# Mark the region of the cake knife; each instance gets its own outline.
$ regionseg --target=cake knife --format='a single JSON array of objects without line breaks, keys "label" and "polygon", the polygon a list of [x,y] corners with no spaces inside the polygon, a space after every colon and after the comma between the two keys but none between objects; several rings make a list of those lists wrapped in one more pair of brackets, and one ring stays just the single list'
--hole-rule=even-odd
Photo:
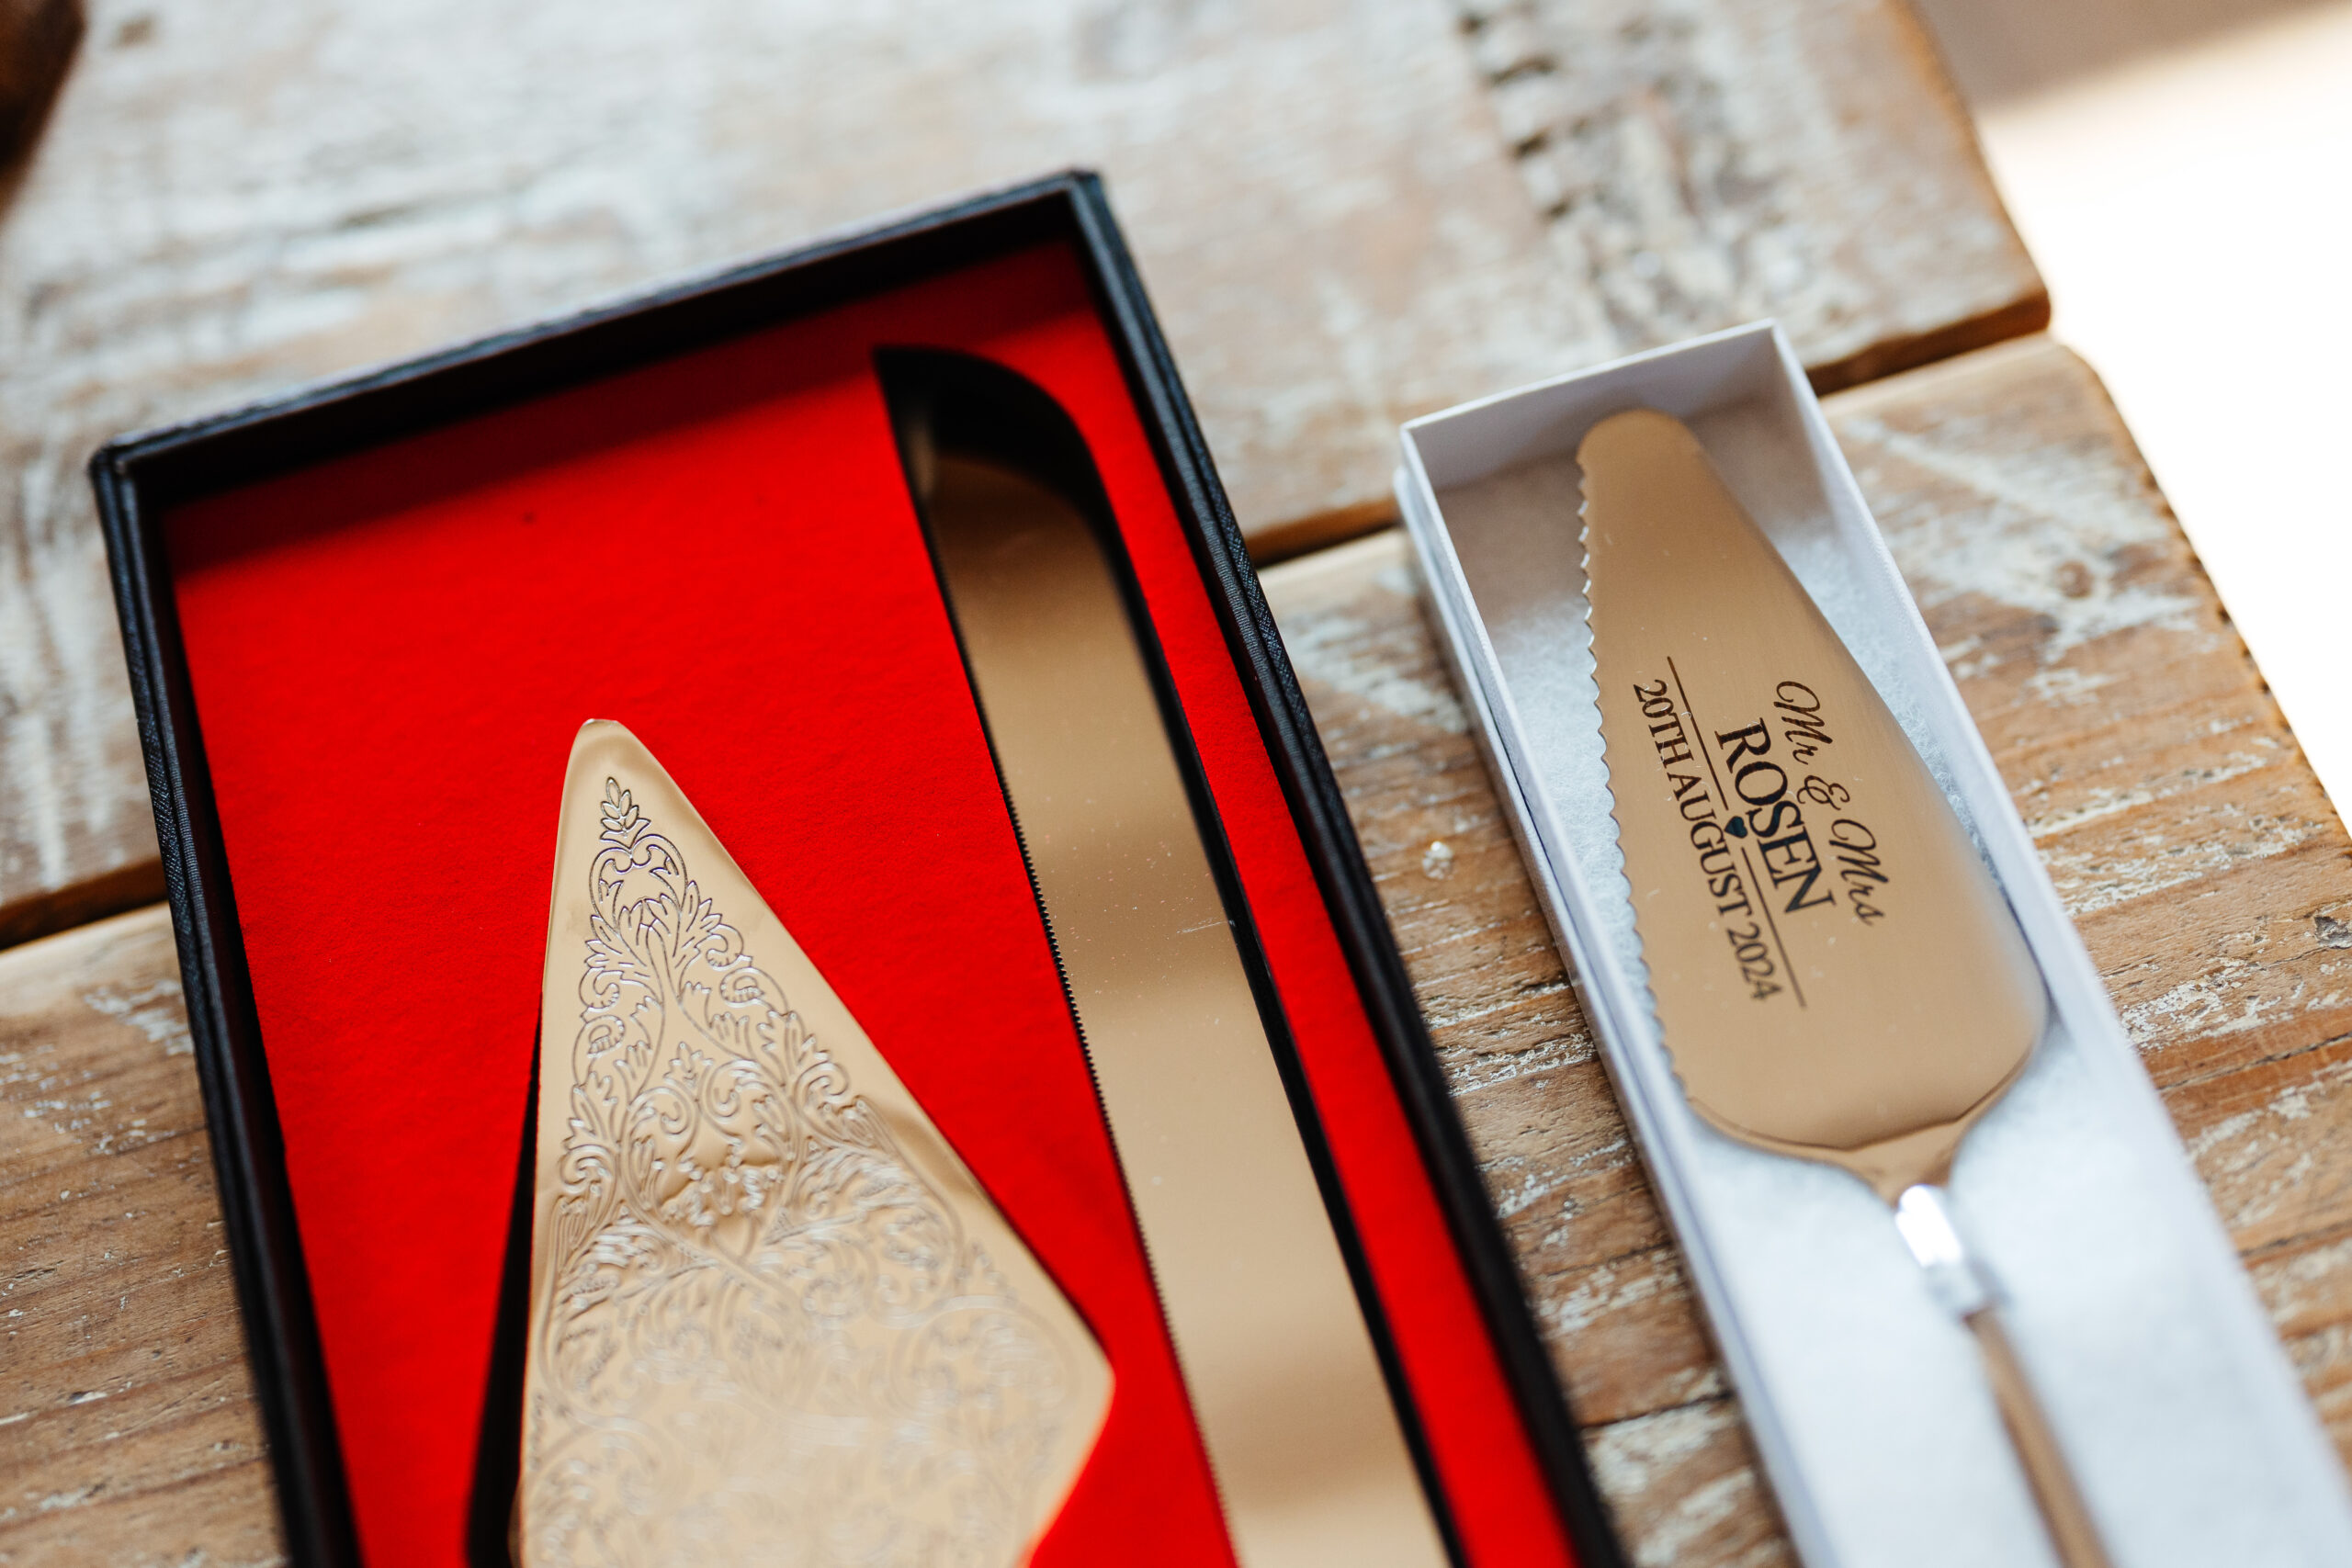
[{"label": "cake knife", "polygon": [[2104,1568],[2108,1558],[2071,1471],[2004,1327],[1996,1283],[1961,1242],[1943,1191],[1960,1142],[2024,1069],[2048,1019],[2045,987],[2009,908],[1941,789],[1827,620],[1680,421],[1641,408],[1604,418],[1580,442],[1586,585],[1610,788],[1656,1020],[1691,1109],[1723,1133],[1756,1147],[1844,1168],[1886,1201],[1933,1293],[1975,1337],[2002,1416],[2052,1540],[2065,1568]]},{"label": "cake knife", "polygon": [[1282,1016],[1258,998],[1236,919],[1178,750],[1183,731],[1160,692],[1148,628],[1091,458],[1074,424],[1041,389],[985,360],[929,351],[888,350],[882,364],[907,470],[1008,806],[1095,1082],[1240,1568],[1442,1568],[1452,1557],[1441,1515],[1422,1485],[1398,1398],[1392,1391],[1268,1032]]}]

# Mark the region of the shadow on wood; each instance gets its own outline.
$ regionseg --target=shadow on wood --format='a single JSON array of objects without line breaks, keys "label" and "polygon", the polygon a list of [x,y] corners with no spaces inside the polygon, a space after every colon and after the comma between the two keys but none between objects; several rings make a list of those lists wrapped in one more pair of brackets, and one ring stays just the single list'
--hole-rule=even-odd
[{"label": "shadow on wood", "polygon": [[67,72],[85,27],[81,0],[0,0],[0,210],[14,193],[27,152],[34,142]]}]

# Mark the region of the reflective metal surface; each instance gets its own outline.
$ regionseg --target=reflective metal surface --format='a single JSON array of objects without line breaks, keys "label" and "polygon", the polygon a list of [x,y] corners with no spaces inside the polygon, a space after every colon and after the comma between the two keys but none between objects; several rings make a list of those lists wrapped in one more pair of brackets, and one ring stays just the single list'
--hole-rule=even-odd
[{"label": "reflective metal surface", "polygon": [[1994,1303],[1995,1294],[1991,1279],[1965,1247],[1951,1219],[1940,1188],[1921,1183],[1904,1190],[1895,1205],[1896,1227],[1926,1276],[1938,1303],[1957,1318],[1964,1319]]},{"label": "reflective metal surface", "polygon": [[1745,1140],[1848,1167],[1892,1201],[1905,1186],[1940,1179],[1963,1133],[2024,1066],[2044,1026],[2046,993],[2006,902],[1941,791],[1871,684],[1785,563],[1725,487],[1692,434],[1670,416],[1643,409],[1604,419],[1582,441],[1586,564],[1600,711],[1616,818],[1663,1039],[1693,1108],[1716,1126]]},{"label": "reflective metal surface", "polygon": [[564,784],[544,983],[517,1556],[526,1568],[577,1563],[1015,1564],[1025,1562],[1091,1450],[1110,1398],[1111,1373],[1089,1330],[666,773],[624,728],[600,720],[581,730]]},{"label": "reflective metal surface", "polygon": [[1963,1247],[1939,1190],[1962,1138],[2024,1068],[2046,1023],[2047,996],[2012,914],[1940,789],[1873,687],[1779,553],[1734,497],[1690,432],[1668,414],[1639,409],[1603,419],[1580,444],[1589,605],[1614,814],[1661,1035],[1694,1111],[1744,1143],[1851,1169],[1894,1206],[1896,1224],[1938,1298],[1977,1338],[1994,1394],[2051,1538],[2067,1568],[2107,1568],[2107,1559],[2065,1458],[2003,1328],[1991,1280]]},{"label": "reflective metal surface", "polygon": [[1238,1554],[1245,1568],[1436,1568],[1447,1561],[1265,1031],[1143,657],[1110,565],[1086,521],[1069,502],[1021,473],[939,452],[916,464],[927,525],[1001,774],[1088,1052]]},{"label": "reflective metal surface", "polygon": [[1946,1194],[1938,1187],[1920,1183],[1903,1190],[1895,1205],[1896,1224],[1940,1304],[1966,1326],[1976,1340],[1997,1407],[2062,1562],[2068,1568],[2109,1568],[2105,1548],[2067,1461],[2007,1332],[1996,1286],[1988,1271],[1967,1249],[1949,1211]]}]

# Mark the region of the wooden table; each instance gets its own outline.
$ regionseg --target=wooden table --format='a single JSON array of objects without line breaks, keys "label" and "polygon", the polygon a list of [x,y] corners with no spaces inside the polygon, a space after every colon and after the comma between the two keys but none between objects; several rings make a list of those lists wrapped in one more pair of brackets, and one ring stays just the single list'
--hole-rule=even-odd
[{"label": "wooden table", "polygon": [[45,142],[0,222],[0,1562],[265,1562],[278,1551],[219,1224],[128,705],[78,464],[113,431],[487,327],[915,198],[1068,160],[1103,164],[1266,570],[1264,578],[1610,1499],[1637,1562],[1761,1564],[1788,1557],[1737,1418],[1434,648],[1382,497],[1395,420],[1532,375],[1770,311],[1792,331],[1899,559],[2324,1417],[2352,1434],[2352,869],[2343,831],[2094,378],[2036,331],[2047,309],[1917,26],[1894,0],[1286,0],[1252,9],[1021,0],[1001,6],[761,7],[717,0],[582,15],[505,0],[361,0],[332,13],[261,0],[100,5]]},{"label": "wooden table", "polygon": [[1635,0],[1249,0],[1245,6],[1161,0],[685,0],[579,7],[519,0],[92,0],[89,35],[35,160],[0,211],[0,942],[18,941],[161,897],[150,812],[83,461],[106,438],[802,240],[821,229],[1073,163],[1102,167],[1244,525],[1270,558],[1384,522],[1397,420],[1633,348],[1776,314],[1826,386],[2034,328],[2047,303],[1904,0],[1675,0],[1654,28]]}]

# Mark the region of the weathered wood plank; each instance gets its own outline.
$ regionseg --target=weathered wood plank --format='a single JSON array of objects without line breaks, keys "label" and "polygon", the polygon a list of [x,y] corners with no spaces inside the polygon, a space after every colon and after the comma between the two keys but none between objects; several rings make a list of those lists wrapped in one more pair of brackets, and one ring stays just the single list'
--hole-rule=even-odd
[{"label": "weathered wood plank", "polygon": [[1919,9],[1938,38],[1951,70],[1970,103],[1981,108],[1999,107],[2148,60],[2222,42],[2225,36],[2318,6],[2313,0],[2087,0],[2053,5],[2045,0],[1918,0]]},{"label": "weathered wood plank", "polygon": [[0,953],[0,1561],[11,1563],[256,1564],[282,1559],[226,1255],[167,914],[158,907]]},{"label": "weathered wood plank", "polygon": [[2103,391],[2079,360],[2039,339],[1849,393],[1830,402],[1834,423],[2064,897],[2106,975],[2123,1019],[2162,1089],[2307,1047],[2352,1029],[2352,876],[2343,829]]},{"label": "weathered wood plank", "polygon": [[850,6],[713,0],[581,9],[493,0],[384,0],[340,5],[111,3],[94,6],[89,39],[0,231],[0,942],[85,913],[44,899],[154,860],[151,824],[82,462],[110,434],[214,409],[291,382],[407,354],[909,205],[1080,162],[1103,166],[1190,372],[1244,515],[1262,525],[1345,509],[1381,491],[1380,446],[1396,412],[1516,379],[1575,343],[1573,307],[1506,159],[1442,0],[1283,0],[1249,8],[1092,5],[1069,0]]},{"label": "weathered wood plank", "polygon": [[[2028,823],[2339,1447],[2352,1450],[2352,848],[2094,377],[2062,348],[2038,339],[1967,356],[1828,400],[1830,417]],[[1589,1450],[1637,1561],[1702,1564],[1777,1562],[1782,1551],[1734,1409],[1419,608],[1402,537],[1392,533],[1270,570],[1263,577],[1565,1381],[1589,1429]]]},{"label": "weathered wood plank", "polygon": [[1593,331],[1625,348],[1645,347],[1765,316],[1776,317],[1798,344],[1817,389],[1838,389],[2045,326],[2047,296],[2004,213],[1976,147],[1973,124],[1908,0],[1455,0],[1523,179],[1594,319]]},{"label": "weathered wood plank", "polygon": [[[886,209],[1077,162],[1104,167],[1245,525],[1279,554],[1380,520],[1397,419],[1682,333],[1777,311],[1830,380],[2038,322],[2042,293],[1971,153],[1935,66],[1901,21],[1900,0],[1705,0],[1649,27],[1624,6],[1539,5],[1541,67],[1498,48],[1507,17],[1465,32],[1446,0],[1010,0],[854,6],[712,0],[579,8],[501,0],[366,0],[332,6],[245,0],[98,0],[85,46],[20,188],[0,214],[0,943],[155,893],[152,831],[81,463],[100,439],[794,241]],[[1521,168],[1572,162],[1580,195],[1545,230],[1496,127],[1550,126]],[[1522,95],[1541,78],[1568,118],[1531,120]]]}]

